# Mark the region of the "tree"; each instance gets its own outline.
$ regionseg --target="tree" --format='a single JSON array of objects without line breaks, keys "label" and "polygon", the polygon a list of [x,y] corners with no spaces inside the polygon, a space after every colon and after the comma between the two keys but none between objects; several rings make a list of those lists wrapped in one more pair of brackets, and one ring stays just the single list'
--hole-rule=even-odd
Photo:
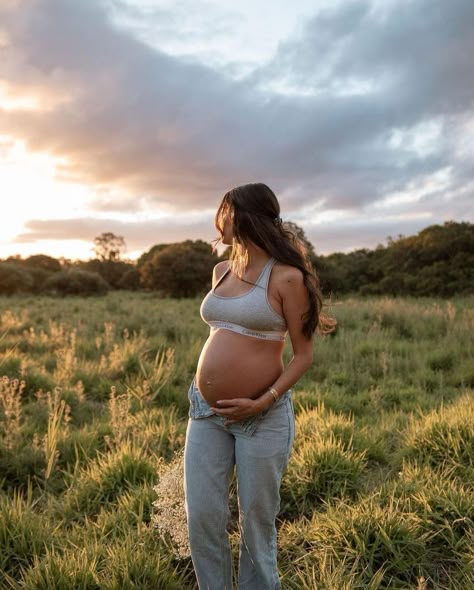
[{"label": "tree", "polygon": [[23,262],[24,265],[30,268],[39,269],[50,272],[58,272],[62,270],[59,260],[50,256],[41,254],[33,255],[26,258]]},{"label": "tree", "polygon": [[33,285],[33,279],[31,275],[22,265],[9,262],[0,262],[0,294],[5,294],[10,295],[23,292],[29,292]]},{"label": "tree", "polygon": [[47,278],[53,273],[61,271],[61,263],[56,259],[50,256],[42,254],[36,254],[23,259],[19,257],[15,258],[14,264],[22,266],[29,274],[33,282],[28,291],[34,293],[40,293]]},{"label": "tree", "polygon": [[77,295],[81,296],[98,295],[103,295],[107,293],[109,286],[105,280],[97,273],[78,269],[69,269],[71,270],[61,271],[56,273],[52,273],[44,283],[44,292],[55,295]]},{"label": "tree", "polygon": [[141,254],[136,263],[138,268],[140,268],[153,258],[154,255],[158,252],[173,245],[175,246],[179,244],[179,242],[174,243],[169,243],[157,244],[153,246],[147,251]]},{"label": "tree", "polygon": [[113,288],[121,288],[120,284],[125,273],[131,269],[135,268],[135,265],[129,262],[118,260],[100,260],[96,258],[88,261],[79,261],[74,267],[84,270],[97,273]]},{"label": "tree", "polygon": [[211,245],[201,240],[187,240],[181,243],[171,244],[163,248],[155,248],[154,254],[139,269],[142,281],[145,287],[159,291],[162,295],[172,297],[193,297],[205,292],[211,287],[212,269],[219,259],[212,252]]},{"label": "tree", "polygon": [[94,239],[94,250],[97,257],[103,261],[110,261],[114,262],[120,260],[122,253],[126,248],[126,245],[123,236],[118,236],[111,232],[105,232],[95,238]]}]

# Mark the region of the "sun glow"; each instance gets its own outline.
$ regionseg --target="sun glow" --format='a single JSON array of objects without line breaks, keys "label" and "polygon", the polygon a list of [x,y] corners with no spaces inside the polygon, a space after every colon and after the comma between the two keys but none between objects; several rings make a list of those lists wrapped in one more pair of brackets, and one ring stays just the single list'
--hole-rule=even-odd
[{"label": "sun glow", "polygon": [[[0,257],[17,254],[26,255],[39,252],[57,254],[58,244],[37,242],[14,243],[14,239],[20,233],[25,231],[25,223],[31,219],[56,219],[80,216],[86,213],[85,205],[90,197],[90,191],[84,186],[60,182],[55,178],[56,167],[65,160],[46,154],[31,154],[22,142],[7,136],[0,136],[0,179],[2,211],[0,225]],[[77,243],[68,250],[76,252],[77,256],[84,255],[88,256],[90,244],[84,244],[84,248],[79,249]]]}]

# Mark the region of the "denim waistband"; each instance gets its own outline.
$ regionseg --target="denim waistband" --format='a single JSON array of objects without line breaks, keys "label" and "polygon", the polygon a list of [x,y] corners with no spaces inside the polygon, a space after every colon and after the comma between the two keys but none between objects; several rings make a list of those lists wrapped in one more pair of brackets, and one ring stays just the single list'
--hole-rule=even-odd
[{"label": "denim waistband", "polygon": [[[199,391],[196,385],[194,376],[188,391],[188,397],[190,404],[188,415],[193,419],[199,419],[208,417],[216,414],[210,407]],[[258,420],[264,417],[270,409],[276,407],[285,402],[286,399],[292,395],[292,389],[289,389],[281,395],[277,401],[263,411],[237,423],[243,431],[252,435],[257,427]]]}]

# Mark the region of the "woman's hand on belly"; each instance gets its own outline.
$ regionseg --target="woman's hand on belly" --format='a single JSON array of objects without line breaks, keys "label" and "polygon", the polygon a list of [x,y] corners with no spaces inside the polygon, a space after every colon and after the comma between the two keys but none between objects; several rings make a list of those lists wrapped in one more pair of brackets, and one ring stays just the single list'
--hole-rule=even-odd
[{"label": "woman's hand on belly", "polygon": [[236,398],[232,399],[228,399],[218,400],[215,407],[210,408],[217,414],[227,418],[224,423],[225,425],[235,423],[261,412],[264,408],[261,401],[258,399],[255,400],[250,398]]}]

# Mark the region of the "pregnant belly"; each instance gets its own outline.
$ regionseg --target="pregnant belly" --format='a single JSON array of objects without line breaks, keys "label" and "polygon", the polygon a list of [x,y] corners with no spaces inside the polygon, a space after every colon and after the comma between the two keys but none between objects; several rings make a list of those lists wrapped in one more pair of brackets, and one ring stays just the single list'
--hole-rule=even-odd
[{"label": "pregnant belly", "polygon": [[218,399],[230,399],[240,397],[256,398],[275,382],[282,372],[284,368],[282,357],[284,342],[264,340],[242,335],[225,329],[219,329],[212,331],[202,350],[198,363],[196,374],[196,384],[201,394],[211,407]]}]

